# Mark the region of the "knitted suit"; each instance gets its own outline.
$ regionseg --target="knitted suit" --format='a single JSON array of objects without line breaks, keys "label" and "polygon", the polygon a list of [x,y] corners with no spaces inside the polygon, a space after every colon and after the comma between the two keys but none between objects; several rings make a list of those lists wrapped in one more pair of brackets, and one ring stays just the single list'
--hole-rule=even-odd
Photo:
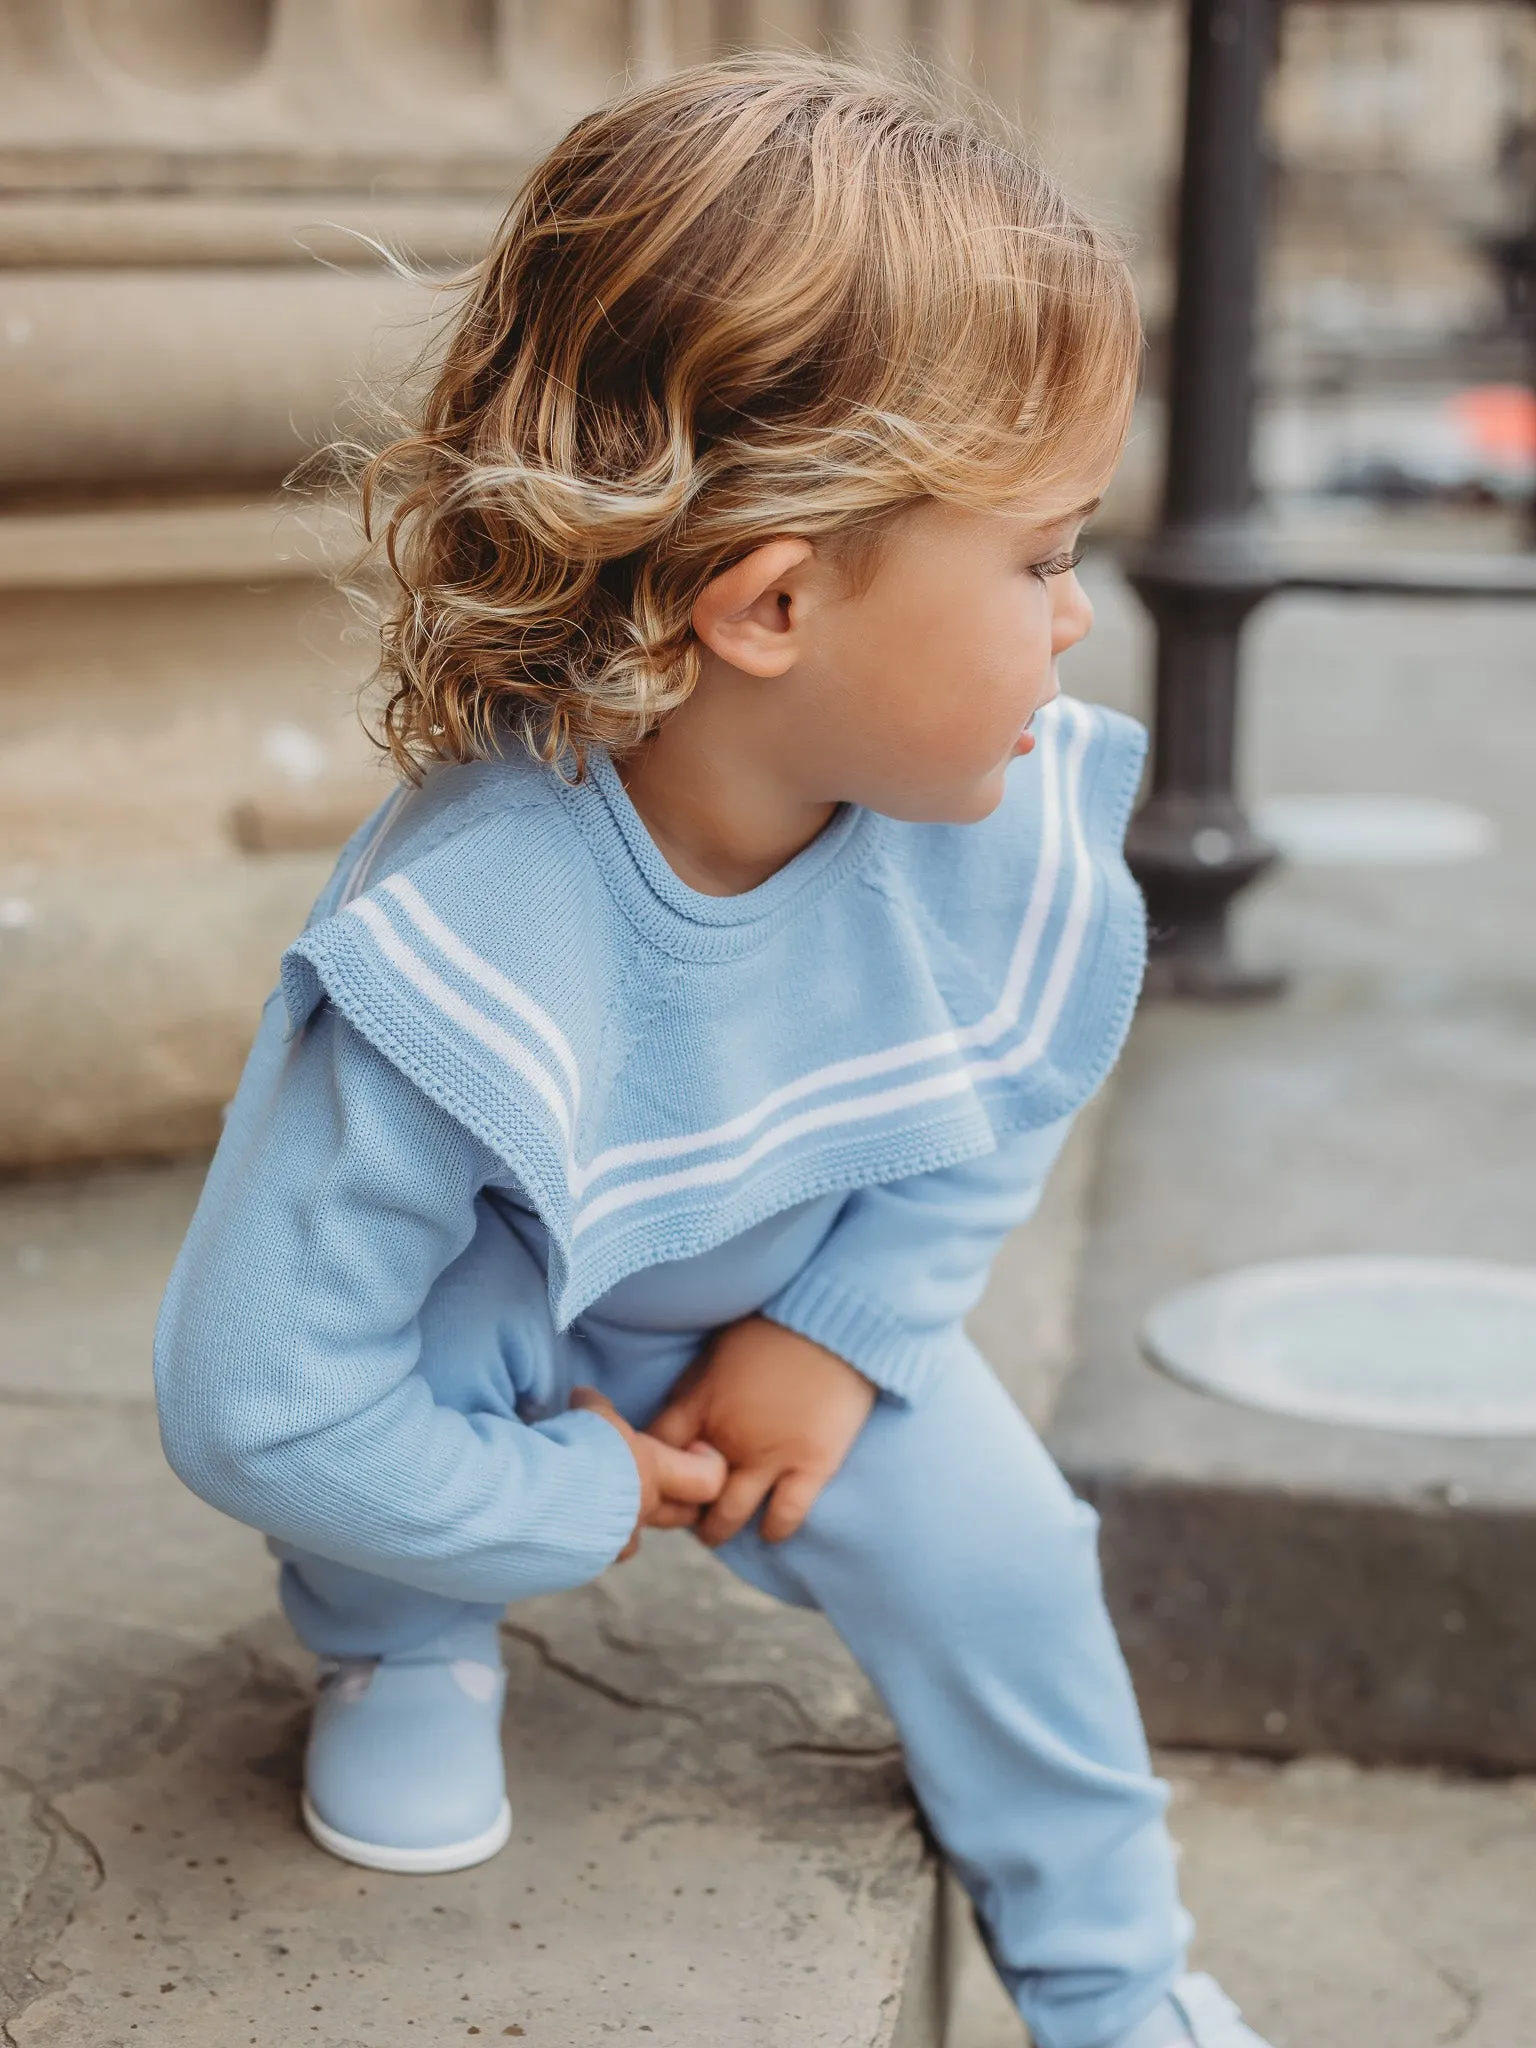
[{"label": "knitted suit", "polygon": [[1071,1494],[963,1334],[1000,1238],[1029,1212],[1072,1117],[1116,1057],[1140,983],[1143,917],[1118,847],[1141,760],[1141,734],[1125,719],[1063,700],[1040,717],[1038,753],[1014,766],[1000,811],[977,827],[905,826],[850,807],[770,882],[737,898],[701,897],[667,869],[604,759],[575,787],[521,758],[440,771],[387,807],[345,852],[268,1008],[161,1316],[156,1368],[167,1454],[197,1492],[273,1537],[288,1611],[304,1641],[325,1654],[373,1655],[426,1643],[463,1615],[590,1579],[616,1557],[637,1518],[638,1474],[617,1431],[567,1402],[585,1381],[643,1425],[712,1328],[759,1311],[831,1348],[872,1379],[882,1398],[799,1534],[771,1548],[750,1528],[722,1554],[757,1586],[826,1611],[881,1692],[901,1732],[917,1797],[975,1901],[998,1964],[1044,2048],[1093,2048],[1146,2012],[1180,1972],[1187,1931],[1134,1701],[1099,1592],[1092,1513]]}]

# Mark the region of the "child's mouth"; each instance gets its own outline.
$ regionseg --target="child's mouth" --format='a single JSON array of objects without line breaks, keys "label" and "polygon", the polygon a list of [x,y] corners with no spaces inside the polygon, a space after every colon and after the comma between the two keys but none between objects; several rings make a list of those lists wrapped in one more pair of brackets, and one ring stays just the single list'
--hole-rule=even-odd
[{"label": "child's mouth", "polygon": [[1057,698],[1060,693],[1059,680],[1053,663],[1051,674],[1051,687],[1049,693],[1030,713],[1013,748],[1013,757],[1022,757],[1034,751],[1036,743],[1035,737],[1031,729],[1040,710]]},{"label": "child's mouth", "polygon": [[1014,757],[1026,756],[1033,751],[1036,745],[1036,740],[1032,728],[1040,707],[1036,706],[1025,721],[1013,750]]}]

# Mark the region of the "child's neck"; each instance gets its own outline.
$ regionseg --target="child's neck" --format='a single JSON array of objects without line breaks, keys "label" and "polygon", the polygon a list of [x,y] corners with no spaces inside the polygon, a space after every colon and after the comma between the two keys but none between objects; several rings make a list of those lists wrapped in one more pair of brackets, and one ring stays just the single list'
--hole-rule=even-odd
[{"label": "child's neck", "polygon": [[777,757],[769,730],[760,730],[760,705],[729,688],[720,691],[705,684],[667,719],[658,731],[617,763],[626,791],[660,852],[680,879],[702,894],[733,896],[758,887],[811,843],[830,820],[837,805],[796,790],[793,777]]}]

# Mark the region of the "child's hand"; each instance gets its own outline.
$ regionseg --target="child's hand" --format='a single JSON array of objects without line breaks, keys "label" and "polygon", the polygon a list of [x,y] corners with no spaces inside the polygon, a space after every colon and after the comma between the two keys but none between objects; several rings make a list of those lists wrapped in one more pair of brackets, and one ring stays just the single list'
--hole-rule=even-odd
[{"label": "child's hand", "polygon": [[753,1315],[721,1331],[703,1357],[685,1373],[648,1433],[675,1449],[703,1441],[724,1456],[731,1474],[697,1530],[702,1540],[712,1546],[724,1543],[746,1525],[772,1490],[761,1526],[766,1541],[779,1542],[796,1532],[823,1487],[837,1472],[874,1405],[877,1390],[858,1371],[820,1345],[764,1318]]},{"label": "child's hand", "polygon": [[703,1507],[718,1498],[727,1480],[727,1465],[719,1451],[693,1438],[672,1445],[632,1429],[607,1398],[593,1388],[582,1386],[572,1391],[571,1406],[598,1414],[622,1435],[634,1459],[640,1476],[641,1500],[636,1526],[618,1561],[632,1557],[638,1551],[641,1529],[691,1527],[697,1523]]}]

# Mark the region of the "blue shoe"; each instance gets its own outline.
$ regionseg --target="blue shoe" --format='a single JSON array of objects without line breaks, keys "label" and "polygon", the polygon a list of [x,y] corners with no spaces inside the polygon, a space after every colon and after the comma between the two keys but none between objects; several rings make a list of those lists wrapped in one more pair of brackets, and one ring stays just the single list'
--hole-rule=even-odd
[{"label": "blue shoe", "polygon": [[454,1631],[410,1653],[371,1660],[340,1660],[322,1665],[319,1693],[308,1742],[302,1812],[306,1828],[318,1845],[343,1860],[376,1870],[406,1874],[435,1874],[466,1868],[489,1859],[504,1846],[512,1829],[500,1736],[505,1680],[495,1629],[477,1626]]},{"label": "blue shoe", "polygon": [[1208,1974],[1188,1974],[1181,1978],[1152,2014],[1107,2048],[1269,2048],[1267,2044],[1245,2024],[1237,2007]]}]

